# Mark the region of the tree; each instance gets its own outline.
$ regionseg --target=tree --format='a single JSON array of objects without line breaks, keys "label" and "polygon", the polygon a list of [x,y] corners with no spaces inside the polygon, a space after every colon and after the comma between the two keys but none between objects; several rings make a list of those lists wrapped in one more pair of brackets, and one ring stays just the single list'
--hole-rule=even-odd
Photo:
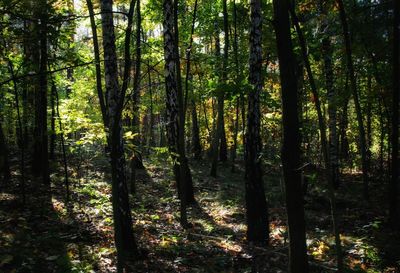
[{"label": "tree", "polygon": [[9,162],[8,158],[9,154],[8,153],[8,149],[7,145],[2,126],[2,123],[0,119],[0,176],[1,174],[3,175],[2,180],[3,182],[7,182],[9,181],[11,176]]},{"label": "tree", "polygon": [[393,83],[392,114],[392,132],[391,136],[392,148],[391,161],[392,159],[391,174],[389,204],[389,219],[393,227],[394,226],[398,226],[400,222],[399,217],[400,219],[398,204],[399,170],[399,146],[398,142],[399,134],[398,130],[399,116],[399,104],[400,82],[400,51],[399,47],[400,39],[400,2],[395,0],[393,2],[394,7],[393,34],[393,74],[392,79]]},{"label": "tree", "polygon": [[352,51],[349,28],[347,21],[347,17],[344,5],[342,0],[337,0],[337,4],[339,9],[340,19],[342,27],[344,40],[345,44],[345,49],[347,68],[350,80],[350,87],[351,89],[355,107],[357,120],[359,135],[359,144],[361,152],[363,180],[363,185],[364,187],[363,192],[365,199],[369,198],[369,184],[368,180],[369,164],[367,155],[368,153],[367,148],[365,127],[363,121],[361,107],[358,94],[357,85],[353,62]]},{"label": "tree", "polygon": [[108,104],[107,107],[109,123],[105,124],[109,131],[108,142],[110,149],[112,184],[112,197],[115,243],[117,249],[118,267],[118,272],[122,272],[127,260],[138,255],[138,251],[132,228],[132,218],[130,209],[128,191],[125,174],[125,162],[123,136],[121,118],[125,95],[129,79],[130,67],[129,49],[132,23],[133,12],[135,1],[131,0],[128,16],[128,24],[125,39],[125,62],[123,83],[120,88],[118,81],[118,71],[112,8],[113,5],[112,0],[101,0],[101,11],[103,38],[104,61],[105,83]]},{"label": "tree", "polygon": [[36,172],[40,175],[44,184],[50,186],[49,162],[48,145],[47,118],[47,102],[48,84],[47,77],[48,55],[48,48],[47,42],[48,28],[48,5],[47,0],[41,0],[36,8],[40,19],[40,24],[36,27],[39,34],[40,50],[39,72],[38,79],[38,87],[36,91],[35,98],[35,139],[33,161]]},{"label": "tree", "polygon": [[[216,128],[213,136],[212,149],[212,163],[210,173],[211,176],[216,177],[217,173],[218,158],[222,161],[226,161],[227,153],[227,148],[225,132],[224,123],[224,108],[225,92],[222,88],[218,88],[217,101],[217,113]],[[224,51],[222,63],[222,71],[218,73],[220,77],[219,84],[226,84],[228,74],[227,73],[228,58],[229,42],[229,33],[228,20],[227,5],[226,0],[223,0],[223,9],[224,31]],[[217,62],[218,64],[220,57],[220,50],[219,29],[218,22],[215,22],[215,36],[216,42],[215,51]]]},{"label": "tree", "polygon": [[176,50],[176,35],[173,34],[174,24],[174,6],[171,0],[164,0],[163,3],[164,18],[163,23],[164,48],[165,70],[166,100],[166,111],[167,129],[168,145],[171,156],[174,162],[174,167],[175,177],[180,195],[180,222],[183,228],[188,227],[187,214],[186,209],[188,200],[186,192],[189,180],[191,181],[191,176],[190,171],[185,153],[184,136],[183,94],[179,91],[183,91],[178,88],[176,70],[177,66],[176,62],[178,56]]},{"label": "tree", "polygon": [[293,52],[290,30],[289,15],[289,5],[288,0],[273,0],[274,7],[275,29],[277,42],[277,46],[282,94],[282,111],[283,133],[282,159],[284,180],[289,233],[289,271],[292,273],[299,272],[303,273],[308,272],[304,211],[304,204],[302,192],[300,164],[300,138],[298,114],[298,102],[297,79],[295,73],[295,62]]},{"label": "tree", "polygon": [[[179,124],[177,128],[177,150],[179,154],[180,160],[179,162],[180,166],[180,175],[176,175],[176,179],[178,191],[178,196],[181,198],[184,192],[185,198],[185,202],[192,205],[196,203],[194,195],[193,183],[191,173],[188,162],[185,152],[185,118],[184,101],[182,85],[181,67],[180,63],[179,42],[178,12],[178,6],[179,0],[173,0],[173,15],[172,19],[173,21],[172,28],[174,37],[171,41],[173,44],[173,59],[175,67],[176,83],[176,92],[178,105],[176,105],[177,109],[178,116],[178,120]],[[181,187],[181,183],[184,183],[185,185]],[[184,188],[184,191],[179,191]]]},{"label": "tree", "polygon": [[263,244],[268,244],[269,236],[268,211],[265,195],[262,176],[261,159],[262,144],[260,134],[260,94],[263,88],[262,65],[262,21],[261,0],[252,0],[250,3],[251,15],[250,46],[249,69],[249,81],[252,85],[253,89],[248,93],[248,107],[246,136],[245,155],[245,183],[247,234],[247,239],[252,242]]}]

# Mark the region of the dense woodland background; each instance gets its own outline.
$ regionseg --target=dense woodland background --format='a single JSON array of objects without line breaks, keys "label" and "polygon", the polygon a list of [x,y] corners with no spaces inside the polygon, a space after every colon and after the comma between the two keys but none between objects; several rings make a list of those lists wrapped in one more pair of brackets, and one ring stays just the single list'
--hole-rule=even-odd
[{"label": "dense woodland background", "polygon": [[399,64],[400,0],[298,0],[185,0],[0,0],[0,272],[389,272],[400,272],[399,155],[398,135],[400,79]]}]

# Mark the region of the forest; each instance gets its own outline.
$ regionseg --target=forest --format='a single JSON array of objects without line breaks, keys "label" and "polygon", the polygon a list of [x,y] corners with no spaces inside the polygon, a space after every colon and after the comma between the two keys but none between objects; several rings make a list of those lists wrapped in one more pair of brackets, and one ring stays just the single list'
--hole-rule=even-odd
[{"label": "forest", "polygon": [[0,0],[0,272],[96,272],[273,273],[344,272],[393,273],[400,272],[399,120],[400,70],[400,0],[52,0]]}]

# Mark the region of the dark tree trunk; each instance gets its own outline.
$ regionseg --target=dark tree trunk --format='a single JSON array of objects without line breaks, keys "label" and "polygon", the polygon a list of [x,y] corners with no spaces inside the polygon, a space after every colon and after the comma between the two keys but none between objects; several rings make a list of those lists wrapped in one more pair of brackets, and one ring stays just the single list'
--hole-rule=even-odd
[{"label": "dark tree trunk", "polygon": [[90,0],[86,0],[88,10],[91,24],[92,35],[94,55],[95,62],[96,78],[96,89],[99,101],[103,122],[107,128],[109,122],[107,115],[107,96],[105,97],[103,92],[102,83],[102,78],[101,65],[99,45],[97,33],[97,29],[96,25],[95,18],[92,1]]},{"label": "dark tree trunk", "polygon": [[261,118],[260,107],[260,95],[263,86],[262,67],[262,21],[261,0],[251,0],[251,13],[250,48],[249,69],[250,67],[249,77],[249,82],[253,85],[253,89],[248,93],[248,108],[246,136],[245,155],[245,183],[247,234],[248,241],[260,244],[269,245],[269,239],[268,208],[267,206],[262,175],[261,161],[262,143],[260,133],[260,122]]},{"label": "dark tree trunk", "polygon": [[[6,183],[10,180],[11,176],[9,161],[9,154],[7,145],[2,126],[2,123],[0,119],[0,179],[2,174],[3,175],[2,180],[2,182]],[[4,186],[1,184],[0,182],[0,186]]]},{"label": "dark tree trunk", "polygon": [[66,150],[65,143],[64,134],[61,117],[60,118],[59,104],[59,100],[58,91],[56,87],[54,82],[52,82],[52,92],[54,92],[55,105],[56,109],[56,115],[58,119],[58,123],[60,132],[60,139],[62,151],[62,155],[64,174],[64,181],[66,193],[66,202],[68,202],[70,197],[70,189],[68,173],[68,166],[66,154]]},{"label": "dark tree trunk", "polygon": [[[66,96],[69,97],[72,91],[72,90],[71,86],[74,81],[74,69],[72,68],[68,68],[66,72],[67,74],[67,78],[68,82],[66,86]],[[71,33],[68,40],[68,43],[73,44],[75,41],[74,32],[75,34],[75,22],[71,20],[71,21],[68,22],[67,26],[69,29],[69,30]],[[74,14],[74,0],[68,0],[67,5],[68,11],[68,15],[72,17]]]},{"label": "dark tree trunk", "polygon": [[[190,73],[191,61],[191,57],[193,40],[197,11],[198,1],[196,0],[194,6],[193,16],[192,21],[190,38],[189,45],[186,51],[186,68],[185,89],[185,93],[184,114],[186,115],[188,95],[189,93],[189,82],[193,77]],[[201,155],[202,149],[200,141],[200,135],[195,101],[194,96],[194,92],[192,92],[191,105],[192,130],[192,152],[195,159],[200,159]]]},{"label": "dark tree trunk", "polygon": [[149,113],[150,117],[149,124],[149,139],[148,143],[149,149],[155,145],[154,128],[154,112],[153,107],[154,109],[153,103],[154,105],[153,98],[153,89],[152,84],[153,84],[151,76],[150,61],[148,64],[148,72],[147,70],[148,76],[149,92],[150,98],[150,102]]},{"label": "dark tree trunk", "polygon": [[[185,196],[187,204],[195,204],[196,202],[194,196],[193,182],[192,180],[191,171],[189,167],[188,161],[185,154],[185,122],[184,101],[184,97],[182,87],[182,80],[180,64],[179,41],[178,12],[178,4],[179,0],[175,0],[173,3],[173,23],[172,28],[174,36],[172,40],[173,42],[173,51],[174,61],[176,76],[176,85],[177,99],[178,105],[176,105],[177,109],[179,126],[178,127],[177,149],[180,156],[180,174],[181,180],[177,180],[177,182],[183,181],[186,185],[185,186]],[[182,188],[178,184],[178,189]]]},{"label": "dark tree trunk", "polygon": [[178,192],[180,196],[180,222],[183,228],[188,226],[186,207],[187,207],[187,197],[185,193],[187,188],[187,179],[191,174],[187,172],[188,168],[188,164],[185,156],[184,137],[184,129],[181,118],[183,117],[183,109],[178,108],[183,106],[183,103],[182,93],[179,97],[179,91],[177,86],[176,69],[177,53],[174,39],[177,37],[173,35],[174,21],[174,6],[171,0],[164,0],[163,5],[164,19],[163,24],[165,71],[166,97],[166,112],[167,134],[169,150],[174,161],[174,169],[175,177],[178,188]]},{"label": "dark tree trunk", "polygon": [[127,260],[138,255],[138,251],[135,240],[132,227],[132,219],[129,202],[128,191],[125,174],[125,159],[124,152],[123,135],[121,123],[121,118],[124,99],[129,78],[130,68],[129,48],[134,2],[134,0],[131,2],[128,19],[128,25],[125,40],[125,60],[124,81],[120,90],[118,82],[118,72],[112,9],[112,0],[101,0],[101,12],[103,36],[104,63],[106,92],[108,95],[108,107],[107,107],[109,122],[108,126],[109,130],[109,137],[108,141],[110,148],[111,169],[112,183],[112,198],[114,225],[115,243],[117,249],[118,267],[118,271],[122,272]]},{"label": "dark tree trunk", "polygon": [[[140,0],[136,0],[137,7],[136,8],[136,51],[135,68],[135,72],[133,82],[133,94],[132,105],[133,103],[132,111],[133,115],[132,124],[132,129],[134,133],[140,134],[140,114],[139,112],[140,94],[141,64],[141,58],[142,60],[141,51],[141,15]],[[143,164],[140,155],[133,151],[133,154],[130,160],[130,167],[131,171],[130,176],[130,188],[131,194],[134,194],[136,190],[136,173],[135,169],[138,167],[143,168]],[[133,144],[137,149],[140,143],[137,137],[133,139]]]},{"label": "dark tree trunk", "polygon": [[33,160],[37,160],[40,162],[38,175],[39,173],[44,184],[50,186],[49,166],[48,143],[47,120],[47,87],[48,89],[47,70],[48,53],[47,48],[47,9],[48,7],[47,0],[42,0],[40,3],[40,20],[41,22],[39,27],[40,35],[40,53],[39,76],[39,87],[37,95],[36,108],[36,134],[35,141],[36,153]]},{"label": "dark tree trunk", "polygon": [[53,160],[55,157],[55,144],[56,140],[55,123],[56,116],[55,105],[55,88],[54,82],[51,87],[50,101],[51,113],[51,123],[50,142],[50,149],[49,158]]},{"label": "dark tree trunk", "polygon": [[369,164],[367,156],[368,152],[367,151],[366,134],[362,116],[362,113],[359,98],[355,73],[353,64],[351,43],[350,38],[350,34],[347,21],[347,16],[345,10],[344,5],[342,0],[337,0],[343,32],[343,35],[345,43],[345,50],[347,65],[350,81],[350,85],[353,97],[355,107],[358,126],[359,136],[359,142],[361,153],[362,162],[363,182],[363,190],[364,198],[368,200],[369,198],[369,188],[368,183]]},{"label": "dark tree trunk", "polygon": [[[213,132],[211,148],[212,158],[210,173],[211,177],[217,177],[218,161],[220,144],[224,128],[223,129],[224,109],[224,90],[217,90],[218,94],[217,95],[217,117],[214,121],[213,126]],[[219,33],[220,29],[219,28],[217,20],[215,23],[215,53],[217,66],[216,67],[217,70],[220,70],[220,66],[218,65],[220,61],[220,44]],[[215,112],[213,107],[213,113]]]},{"label": "dark tree trunk", "polygon": [[389,219],[393,227],[399,226],[400,220],[398,199],[399,175],[399,139],[399,131],[398,127],[399,119],[399,104],[400,82],[400,56],[399,52],[400,34],[400,2],[396,0],[393,1],[394,9],[393,38],[393,87],[392,110],[392,127],[391,142],[392,146],[391,159],[391,178],[390,185],[389,208]]},{"label": "dark tree trunk", "polygon": [[[336,210],[336,199],[334,189],[335,187],[339,187],[339,178],[338,157],[337,153],[338,149],[337,129],[336,125],[337,121],[336,116],[337,118],[337,93],[334,87],[334,76],[333,72],[332,49],[330,37],[330,33],[329,23],[323,18],[321,29],[323,29],[322,48],[322,55],[323,53],[325,80],[327,93],[328,109],[328,125],[329,129],[328,156],[329,162],[326,162],[328,175],[327,174],[328,182],[328,190],[331,207],[331,215],[335,240],[335,244],[337,259],[337,267],[339,273],[343,272],[343,263],[342,252],[339,229],[338,228],[338,218]],[[323,15],[327,16],[327,9],[321,0],[320,4]]]},{"label": "dark tree trunk", "polygon": [[302,273],[308,272],[308,267],[305,228],[304,209],[301,180],[300,163],[300,138],[298,114],[297,89],[297,81],[295,73],[295,65],[291,38],[289,18],[289,5],[288,0],[273,0],[276,27],[275,30],[277,42],[278,53],[282,91],[282,103],[283,137],[282,160],[285,185],[286,201],[286,207],[288,219],[290,248],[289,249],[289,271],[293,273],[297,272]]},{"label": "dark tree trunk", "polygon": [[[228,79],[228,64],[229,58],[228,60],[229,46],[229,26],[227,6],[227,0],[223,0],[223,17],[224,39],[223,59],[222,72],[222,80],[225,85]],[[225,128],[225,121],[223,116],[220,120],[222,124],[220,144],[219,157],[220,161],[224,162],[228,160],[227,151],[227,144]],[[221,114],[221,108],[222,110],[222,117],[224,114],[224,107],[223,105],[218,109],[220,110],[219,115]],[[224,104],[224,100],[221,100],[222,104]]]},{"label": "dark tree trunk", "polygon": [[326,126],[320,100],[319,95],[317,88],[311,68],[310,62],[308,56],[306,41],[299,23],[297,16],[293,7],[290,8],[291,17],[294,26],[298,37],[302,55],[304,63],[307,73],[313,97],[318,119],[318,125],[320,133],[320,139],[324,161],[326,164],[328,161],[327,141],[326,130]]},{"label": "dark tree trunk", "polygon": [[192,99],[192,106],[191,104],[192,112],[192,149],[193,155],[195,159],[201,159],[202,147],[201,148],[200,137],[200,131],[198,121],[196,106],[194,99]]},{"label": "dark tree trunk", "polygon": [[[20,173],[21,171],[20,187],[22,198],[22,204],[25,205],[26,201],[26,196],[25,191],[26,193],[25,184],[25,141],[24,137],[22,120],[20,111],[20,107],[18,89],[17,81],[15,78],[14,68],[13,64],[10,59],[9,61],[8,59],[9,70],[11,75],[14,79],[13,81],[13,85],[15,101],[15,107],[17,111],[17,134],[19,139],[20,159]],[[9,178],[9,174],[7,177],[6,172],[4,173],[4,177],[7,181],[7,178]],[[8,170],[9,172],[9,167]]]},{"label": "dark tree trunk", "polygon": [[[236,78],[236,84],[239,85],[240,83],[239,67],[238,52],[238,45],[237,24],[237,13],[236,0],[234,0],[233,5],[233,10],[234,32],[233,47],[234,55],[234,59]],[[232,149],[231,150],[231,158],[232,164],[231,171],[235,173],[235,163],[236,159],[238,142],[239,122],[240,97],[238,97],[236,101],[236,115],[234,124],[233,145]]]}]

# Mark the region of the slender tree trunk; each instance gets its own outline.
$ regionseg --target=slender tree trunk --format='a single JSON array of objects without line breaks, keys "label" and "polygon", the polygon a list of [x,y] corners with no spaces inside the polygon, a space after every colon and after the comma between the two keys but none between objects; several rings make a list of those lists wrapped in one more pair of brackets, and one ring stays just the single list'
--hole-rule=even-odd
[{"label": "slender tree trunk", "polygon": [[249,78],[249,82],[254,86],[248,95],[248,108],[246,137],[245,156],[245,183],[247,234],[247,239],[251,242],[269,245],[269,239],[268,207],[266,201],[262,174],[261,161],[262,143],[260,133],[260,121],[261,117],[260,106],[260,95],[263,86],[262,67],[262,19],[261,0],[252,0],[250,3],[251,13],[250,48],[249,69],[250,67]]},{"label": "slender tree trunk", "polygon": [[39,79],[39,86],[40,86],[38,95],[37,116],[37,137],[38,141],[37,145],[39,145],[39,151],[38,155],[40,155],[36,160],[40,160],[40,174],[42,178],[42,182],[46,185],[50,186],[49,166],[48,143],[47,120],[47,90],[48,86],[47,73],[48,52],[47,47],[47,16],[48,18],[47,10],[48,6],[47,0],[42,0],[40,6],[42,10],[40,12],[40,17],[41,23],[39,28],[40,30],[40,56]]},{"label": "slender tree trunk", "polygon": [[125,40],[125,60],[124,81],[120,90],[118,80],[118,71],[112,8],[112,0],[101,0],[101,11],[103,38],[104,62],[106,92],[108,95],[108,104],[107,108],[109,121],[109,140],[111,165],[112,187],[112,198],[114,225],[115,243],[117,249],[118,267],[118,272],[122,272],[126,265],[127,258],[133,258],[138,255],[138,251],[133,232],[132,225],[132,219],[129,202],[128,191],[125,174],[125,162],[123,136],[121,118],[124,99],[129,79],[130,67],[129,49],[132,20],[134,5],[134,0],[131,1],[128,17],[128,25]]},{"label": "slender tree trunk", "polygon": [[185,156],[184,139],[183,123],[181,119],[183,116],[183,110],[181,107],[179,114],[179,107],[183,106],[182,93],[179,99],[179,97],[176,76],[176,48],[173,31],[174,25],[174,6],[171,0],[164,0],[163,5],[164,19],[163,24],[165,71],[166,97],[166,110],[167,134],[169,150],[174,161],[174,169],[175,177],[178,188],[178,192],[180,196],[180,223],[185,229],[188,225],[186,207],[187,207],[186,188],[187,185],[186,180],[188,173],[186,173],[187,164],[187,160]]},{"label": "slender tree trunk", "polygon": [[[21,118],[20,107],[17,82],[15,78],[15,76],[13,64],[10,60],[8,60],[9,70],[12,77],[14,78],[13,83],[15,101],[15,105],[17,112],[17,124],[18,122],[17,132],[19,140],[20,156],[20,161],[21,181],[21,185],[20,183],[22,199],[22,204],[25,205],[26,201],[25,186],[26,188],[25,181],[25,142],[23,130],[22,120]],[[10,177],[10,174],[6,175],[6,171],[4,175],[6,179]],[[5,152],[6,156],[8,155]],[[8,171],[9,173],[9,168]]]},{"label": "slender tree trunk", "polygon": [[68,173],[68,164],[66,156],[66,151],[64,134],[61,117],[60,118],[59,103],[59,98],[57,89],[54,82],[52,82],[52,90],[54,90],[54,95],[56,111],[56,116],[58,120],[58,122],[60,133],[60,139],[62,151],[62,155],[64,174],[64,181],[66,193],[66,202],[68,202],[70,197],[70,189]]},{"label": "slender tree trunk", "polygon": [[[136,43],[136,49],[135,72],[133,82],[133,94],[132,105],[133,103],[132,111],[133,115],[132,124],[132,128],[133,132],[140,134],[140,114],[139,112],[140,94],[141,64],[142,59],[141,54],[141,15],[140,0],[136,0],[137,7],[136,8]],[[133,151],[133,154],[130,160],[130,171],[131,169],[130,178],[130,184],[131,194],[134,194],[136,190],[136,166],[144,167],[143,166],[140,155]],[[133,145],[137,148],[140,144],[139,138],[133,138]]]},{"label": "slender tree trunk", "polygon": [[384,150],[385,130],[385,124],[383,115],[382,104],[380,99],[379,102],[379,124],[380,128],[379,143],[379,172],[381,176],[382,177],[383,177],[384,171]]},{"label": "slender tree trunk", "polygon": [[149,112],[150,112],[149,131],[149,140],[148,145],[149,147],[153,147],[155,143],[154,130],[154,112],[153,107],[154,109],[153,103],[154,105],[153,98],[153,89],[152,84],[153,84],[151,76],[150,63],[149,61],[148,66],[148,81],[149,87],[150,105]]},{"label": "slender tree trunk", "polygon": [[[229,51],[229,26],[228,17],[227,4],[227,0],[223,0],[223,16],[224,38],[224,42],[222,70],[222,80],[225,85],[228,79],[228,61],[229,61],[228,57]],[[219,115],[222,113],[222,119],[219,120],[222,122],[221,128],[222,126],[221,133],[220,146],[219,155],[219,159],[223,162],[227,161],[227,144],[225,126],[225,121],[223,116],[224,114],[224,107],[223,105],[218,109],[220,110]],[[224,100],[221,100],[222,104],[224,104]],[[223,95],[225,97],[225,91]]]},{"label": "slender tree trunk", "polygon": [[[74,81],[74,69],[72,68],[68,68],[66,72],[67,72],[67,78],[68,82],[66,86],[66,96],[69,97],[72,91],[72,90],[71,86]],[[75,21],[68,21],[67,26],[69,28],[70,34],[68,41],[70,44],[74,44],[75,40],[74,34],[75,32]],[[73,17],[74,13],[74,0],[68,0],[67,5],[68,11],[68,15]]]},{"label": "slender tree trunk", "polygon": [[107,128],[109,121],[108,122],[107,109],[108,105],[107,100],[107,93],[106,97],[103,92],[102,83],[102,76],[101,67],[100,54],[98,38],[97,34],[97,30],[94,13],[92,1],[90,0],[86,0],[87,6],[89,13],[90,20],[92,33],[93,46],[95,63],[96,77],[96,89],[98,96],[103,122]]},{"label": "slender tree trunk", "polygon": [[174,0],[173,3],[173,16],[172,18],[173,22],[172,26],[173,34],[173,53],[176,76],[176,88],[178,104],[178,111],[177,109],[179,123],[178,130],[178,145],[177,149],[180,156],[180,175],[181,179],[177,180],[178,188],[178,192],[181,187],[179,184],[181,181],[186,184],[184,187],[185,189],[184,194],[185,192],[186,203],[191,205],[196,203],[194,195],[193,183],[191,173],[189,166],[188,161],[185,154],[185,122],[184,101],[184,97],[182,87],[182,79],[180,65],[179,42],[178,12],[178,0]]},{"label": "slender tree trunk", "polygon": [[[2,123],[0,119],[0,175],[2,172],[3,177],[2,177],[4,184],[8,183],[11,177],[10,167],[9,162],[9,153],[7,145],[2,126]],[[0,186],[4,186],[2,185],[0,184]]]},{"label": "slender tree trunk", "polygon": [[349,142],[347,136],[347,130],[349,121],[348,118],[348,105],[350,96],[348,94],[348,78],[346,75],[346,81],[344,91],[345,92],[344,96],[344,100],[342,106],[342,111],[340,121],[340,157],[342,161],[344,161],[348,162],[349,160]]},{"label": "slender tree trunk", "polygon": [[297,81],[294,69],[295,65],[291,38],[289,18],[289,5],[288,0],[274,0],[275,30],[277,42],[278,54],[282,92],[283,141],[282,154],[283,174],[284,174],[286,201],[286,207],[288,219],[290,248],[289,249],[289,271],[293,273],[297,272],[302,273],[308,272],[308,267],[305,228],[304,209],[304,202],[302,192],[300,162],[300,138],[298,114],[297,89]]},{"label": "slender tree trunk", "polygon": [[[189,45],[186,51],[186,68],[185,89],[185,93],[184,114],[186,115],[188,95],[189,93],[189,80],[192,80],[192,75],[190,74],[191,60],[191,55],[193,42],[193,38],[195,26],[197,11],[198,1],[196,0],[194,6],[193,16],[192,21],[190,38]],[[200,137],[198,121],[195,101],[194,96],[194,91],[191,98],[191,106],[192,128],[192,151],[195,159],[200,159],[201,157],[202,148],[200,142]]]},{"label": "slender tree trunk", "polygon": [[[328,116],[329,118],[328,123],[329,131],[328,154],[328,159],[329,161],[327,165],[328,169],[328,189],[331,208],[331,215],[335,240],[335,244],[337,259],[337,267],[339,273],[343,272],[343,262],[340,235],[338,227],[338,219],[336,207],[336,198],[334,188],[339,188],[339,183],[338,154],[337,156],[338,149],[337,126],[336,128],[337,118],[336,120],[337,114],[337,93],[334,87],[334,76],[333,72],[332,49],[329,31],[329,22],[323,21],[321,29],[324,29],[322,44],[322,53],[324,57],[324,68],[328,105]],[[321,8],[326,17],[326,10],[321,1]]]},{"label": "slender tree trunk", "polygon": [[[217,176],[218,161],[220,142],[223,134],[222,130],[224,130],[223,126],[224,112],[224,90],[218,90],[217,99],[217,118],[214,123],[212,145],[212,159],[210,174],[213,178]],[[215,54],[217,62],[219,65],[220,55],[220,48],[219,29],[218,24],[219,23],[215,22]],[[217,70],[219,70],[219,66],[217,65]]]},{"label": "slender tree trunk", "polygon": [[317,88],[311,68],[310,62],[308,57],[306,41],[299,23],[297,16],[293,7],[291,7],[290,10],[291,16],[299,41],[302,55],[304,63],[307,73],[311,89],[312,94],[314,98],[314,102],[317,113],[319,130],[320,132],[320,139],[324,161],[324,162],[328,163],[327,141],[326,130],[326,126],[324,118]]},{"label": "slender tree trunk", "polygon": [[393,0],[394,10],[393,37],[393,87],[392,110],[392,127],[391,142],[392,144],[391,161],[392,162],[390,187],[389,206],[389,220],[393,227],[399,226],[400,220],[398,199],[399,177],[399,137],[399,131],[398,127],[399,121],[399,106],[400,84],[400,51],[399,47],[400,39],[400,4],[398,0]]},{"label": "slender tree trunk", "polygon": [[336,0],[339,8],[340,18],[342,26],[343,31],[343,35],[345,43],[345,49],[347,65],[350,81],[350,85],[353,97],[355,107],[358,126],[359,136],[359,142],[361,153],[362,162],[363,182],[363,191],[364,197],[367,201],[369,198],[369,183],[368,178],[369,174],[369,164],[367,154],[367,147],[365,129],[363,121],[362,114],[356,80],[352,56],[352,51],[350,38],[350,34],[347,21],[347,16],[345,10],[344,5],[342,0]]},{"label": "slender tree trunk", "polygon": [[50,144],[50,152],[49,157],[52,161],[55,157],[55,154],[54,156],[55,150],[56,135],[55,128],[55,121],[56,117],[55,104],[55,86],[56,85],[52,84],[51,89],[50,99],[51,115],[51,125]]},{"label": "slender tree trunk", "polygon": [[[237,13],[236,0],[234,0],[233,3],[233,9],[234,33],[233,46],[234,56],[236,83],[238,86],[240,83],[240,75],[238,55],[238,45],[237,24]],[[239,121],[240,96],[239,98],[238,96],[236,103],[236,114],[234,128],[233,142],[233,146],[231,152],[231,158],[232,164],[231,171],[235,173],[235,165],[237,150],[238,143]]]}]

